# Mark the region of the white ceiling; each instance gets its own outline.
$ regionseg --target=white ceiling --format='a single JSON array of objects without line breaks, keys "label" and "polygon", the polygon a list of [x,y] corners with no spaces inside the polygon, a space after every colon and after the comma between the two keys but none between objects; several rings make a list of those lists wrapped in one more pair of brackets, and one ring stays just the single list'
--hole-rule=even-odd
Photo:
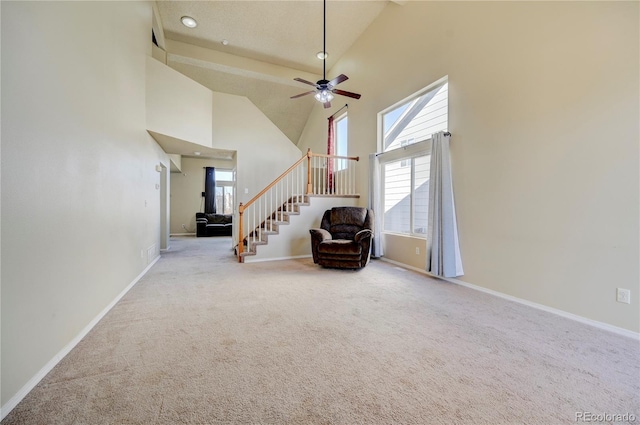
[{"label": "white ceiling", "polygon": [[[316,0],[263,1],[242,0],[227,1],[156,1],[167,52],[167,64],[213,90],[248,97],[293,143],[297,143],[315,101],[311,95],[294,100],[288,97],[310,90],[309,86],[293,81],[294,76],[316,82],[322,75],[322,61],[316,58],[316,53],[323,50],[323,2]],[[387,5],[389,1],[375,0],[345,1],[330,0],[327,4],[327,32],[326,49],[329,54],[326,62],[328,79],[332,78],[331,68]],[[181,25],[180,18],[185,15],[193,17],[198,23],[197,28],[191,29]],[[357,83],[350,80],[339,86],[345,90],[357,91]],[[198,46],[199,55],[193,56],[184,46]],[[251,58],[250,64],[228,59],[234,57]],[[336,107],[342,106],[343,102],[333,100]],[[224,46],[221,40],[228,40],[229,44]],[[215,54],[202,54],[213,50]]]}]

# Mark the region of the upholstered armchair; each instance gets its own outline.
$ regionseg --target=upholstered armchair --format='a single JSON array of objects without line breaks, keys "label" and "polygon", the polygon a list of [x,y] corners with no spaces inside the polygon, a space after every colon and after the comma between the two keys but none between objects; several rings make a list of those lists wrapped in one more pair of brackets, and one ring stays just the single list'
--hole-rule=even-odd
[{"label": "upholstered armchair", "polygon": [[373,237],[373,210],[357,207],[334,207],[324,213],[321,223],[320,228],[310,229],[313,262],[325,267],[357,269],[364,267],[370,261],[371,241]]}]

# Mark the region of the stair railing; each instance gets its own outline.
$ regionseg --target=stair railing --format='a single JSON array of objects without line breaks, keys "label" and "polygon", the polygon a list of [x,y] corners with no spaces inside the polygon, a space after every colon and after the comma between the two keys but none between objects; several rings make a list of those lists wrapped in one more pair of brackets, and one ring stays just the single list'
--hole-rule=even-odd
[{"label": "stair railing", "polygon": [[[243,252],[248,251],[256,250],[254,246],[266,243],[266,235],[275,232],[279,223],[286,221],[287,214],[297,212],[297,204],[305,202],[308,195],[341,196],[356,195],[356,170],[355,166],[360,157],[353,157],[319,154],[313,153],[309,148],[307,153],[245,204],[240,203],[238,210],[239,215],[238,226],[238,247],[237,251],[239,262],[243,261]],[[248,234],[244,234],[246,228]]]}]

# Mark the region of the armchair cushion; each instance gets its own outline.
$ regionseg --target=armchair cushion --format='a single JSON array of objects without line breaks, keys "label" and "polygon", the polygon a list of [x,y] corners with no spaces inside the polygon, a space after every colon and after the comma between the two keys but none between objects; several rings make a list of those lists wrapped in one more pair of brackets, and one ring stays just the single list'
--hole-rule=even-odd
[{"label": "armchair cushion", "polygon": [[333,208],[331,211],[331,222],[329,230],[334,239],[353,239],[356,233],[362,229],[366,216],[367,210],[363,208],[358,208],[348,207],[346,208]]},{"label": "armchair cushion", "polygon": [[336,239],[338,240],[332,240],[327,243],[320,243],[317,250],[321,253],[329,254],[344,255],[361,255],[362,249],[361,245],[352,240]]}]

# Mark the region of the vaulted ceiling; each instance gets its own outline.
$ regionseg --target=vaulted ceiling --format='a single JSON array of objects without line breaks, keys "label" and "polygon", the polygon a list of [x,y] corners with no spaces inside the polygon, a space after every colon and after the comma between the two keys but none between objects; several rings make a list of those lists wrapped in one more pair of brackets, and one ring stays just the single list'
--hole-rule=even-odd
[{"label": "vaulted ceiling", "polygon": [[[295,95],[313,88],[293,80],[297,76],[313,82],[322,78],[323,64],[315,55],[323,49],[323,2],[315,0],[277,1],[215,1],[157,1],[154,29],[158,43],[166,52],[168,65],[214,91],[247,96],[293,143],[297,143],[316,100],[311,96],[289,99]],[[388,1],[374,0],[347,1],[333,0],[327,2],[326,49],[329,55],[326,62],[328,80],[334,77],[331,68],[373,21],[387,5]],[[188,28],[181,24],[181,16],[190,16],[198,22],[197,28]],[[349,80],[339,85],[343,90],[357,91],[357,83]]]}]

